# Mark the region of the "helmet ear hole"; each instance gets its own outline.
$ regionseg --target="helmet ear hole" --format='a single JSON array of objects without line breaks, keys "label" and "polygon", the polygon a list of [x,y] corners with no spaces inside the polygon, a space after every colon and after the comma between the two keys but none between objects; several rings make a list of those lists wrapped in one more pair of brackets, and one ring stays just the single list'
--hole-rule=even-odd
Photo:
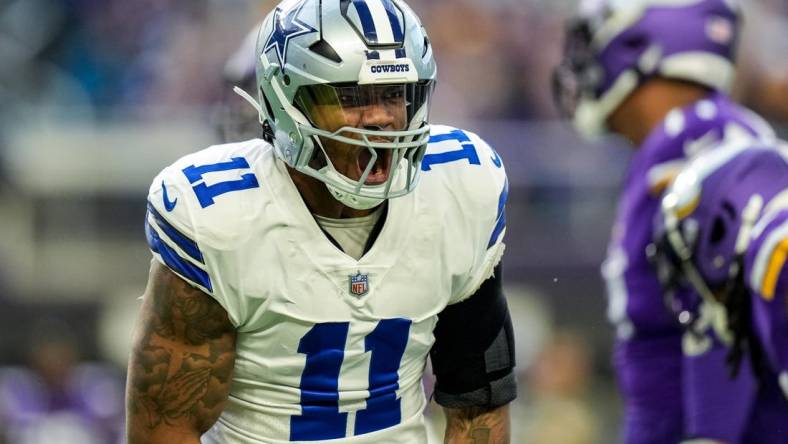
[{"label": "helmet ear hole", "polygon": [[736,211],[730,202],[726,201],[721,204],[722,213],[716,216],[712,225],[712,229],[710,235],[710,241],[712,245],[715,245],[722,241],[727,235],[728,225],[725,221],[734,221],[736,218]]},{"label": "helmet ear hole", "polygon": [[727,230],[725,224],[723,220],[719,215],[714,220],[710,237],[710,241],[712,245],[719,243],[725,236]]},{"label": "helmet ear hole", "polygon": [[639,50],[643,49],[648,45],[648,41],[644,35],[638,34],[630,37],[623,42],[623,45],[627,48],[633,50]]}]

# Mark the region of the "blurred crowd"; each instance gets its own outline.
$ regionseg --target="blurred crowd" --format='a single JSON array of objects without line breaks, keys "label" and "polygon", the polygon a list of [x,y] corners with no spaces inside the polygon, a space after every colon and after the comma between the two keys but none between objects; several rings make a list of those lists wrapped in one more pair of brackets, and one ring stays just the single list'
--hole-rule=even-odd
[{"label": "blurred crowd", "polygon": [[123,377],[121,372],[108,364],[86,360],[74,331],[68,323],[59,318],[43,318],[30,327],[28,339],[24,343],[27,355],[21,365],[0,366],[0,444],[39,444],[43,443],[90,444],[113,444],[122,442],[123,428]]},{"label": "blurred crowd", "polygon": [[[3,103],[53,105],[76,108],[102,119],[152,112],[151,109],[208,106],[223,96],[222,66],[246,33],[276,2],[269,0],[7,0],[0,5],[0,92]],[[560,55],[564,22],[576,1],[519,0],[451,1],[416,0],[409,2],[422,17],[433,41],[439,68],[439,84],[434,110],[436,117],[458,124],[471,119],[541,119],[555,117],[549,88],[551,71]],[[737,93],[747,103],[771,117],[786,119],[788,105],[776,98],[786,96],[788,81],[788,4],[782,0],[744,0],[747,25],[740,55],[743,67]]]}]

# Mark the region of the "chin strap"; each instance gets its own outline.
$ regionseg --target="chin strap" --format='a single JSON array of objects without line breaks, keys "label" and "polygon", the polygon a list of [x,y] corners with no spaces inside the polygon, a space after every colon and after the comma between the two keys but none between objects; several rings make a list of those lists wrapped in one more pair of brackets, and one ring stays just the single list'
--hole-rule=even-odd
[{"label": "chin strap", "polygon": [[249,94],[244,90],[238,86],[234,86],[233,91],[250,104],[257,112],[258,116],[262,116],[262,108],[259,102],[258,102]]},{"label": "chin strap", "polygon": [[[374,197],[362,196],[346,192],[334,186],[329,182],[325,182],[326,186],[333,197],[343,204],[357,210],[365,210],[373,208],[383,203],[386,198],[378,197]],[[346,183],[352,186],[354,182],[346,178],[328,165],[320,170],[325,176],[338,181]],[[368,186],[366,188],[372,188]],[[382,188],[384,186],[378,186]]]}]

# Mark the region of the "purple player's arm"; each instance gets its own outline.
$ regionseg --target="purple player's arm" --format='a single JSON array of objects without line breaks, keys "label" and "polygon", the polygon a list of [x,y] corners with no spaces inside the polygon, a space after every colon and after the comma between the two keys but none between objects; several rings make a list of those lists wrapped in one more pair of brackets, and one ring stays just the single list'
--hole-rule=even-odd
[{"label": "purple player's arm", "polygon": [[456,409],[452,408],[444,408],[447,421],[444,444],[508,444],[510,440],[510,417],[508,404],[493,409],[471,408]]},{"label": "purple player's arm", "polygon": [[221,412],[228,395],[235,358],[236,332],[225,311],[216,301],[203,292],[190,286],[168,269],[154,260],[151,269],[142,307],[137,323],[129,365],[126,393],[127,426],[126,431],[128,444],[156,443],[179,444],[199,444],[201,435],[211,427]]}]

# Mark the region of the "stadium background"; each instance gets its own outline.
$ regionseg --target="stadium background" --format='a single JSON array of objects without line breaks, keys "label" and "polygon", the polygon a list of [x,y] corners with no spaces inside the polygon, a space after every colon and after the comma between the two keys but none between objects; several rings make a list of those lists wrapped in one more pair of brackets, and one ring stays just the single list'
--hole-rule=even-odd
[{"label": "stadium background", "polygon": [[[122,383],[132,324],[146,280],[150,256],[141,230],[149,180],[164,166],[184,154],[215,143],[219,102],[227,98],[227,85],[222,82],[222,67],[248,30],[272,8],[274,1],[226,0],[0,0],[0,288],[0,443],[115,443],[122,420]],[[620,409],[609,358],[613,332],[606,322],[603,285],[598,275],[614,213],[618,188],[631,151],[619,139],[590,144],[580,141],[554,111],[549,88],[550,72],[560,56],[563,24],[575,2],[566,0],[409,0],[427,27],[440,68],[431,120],[477,131],[499,151],[507,166],[510,182],[505,273],[517,332],[520,396],[513,407],[514,443],[609,443],[615,441]],[[746,26],[740,50],[740,70],[735,96],[774,123],[783,136],[788,136],[788,2],[784,0],[744,1]],[[45,406],[45,395],[77,398]],[[58,395],[57,384],[66,385],[71,395]]]}]

